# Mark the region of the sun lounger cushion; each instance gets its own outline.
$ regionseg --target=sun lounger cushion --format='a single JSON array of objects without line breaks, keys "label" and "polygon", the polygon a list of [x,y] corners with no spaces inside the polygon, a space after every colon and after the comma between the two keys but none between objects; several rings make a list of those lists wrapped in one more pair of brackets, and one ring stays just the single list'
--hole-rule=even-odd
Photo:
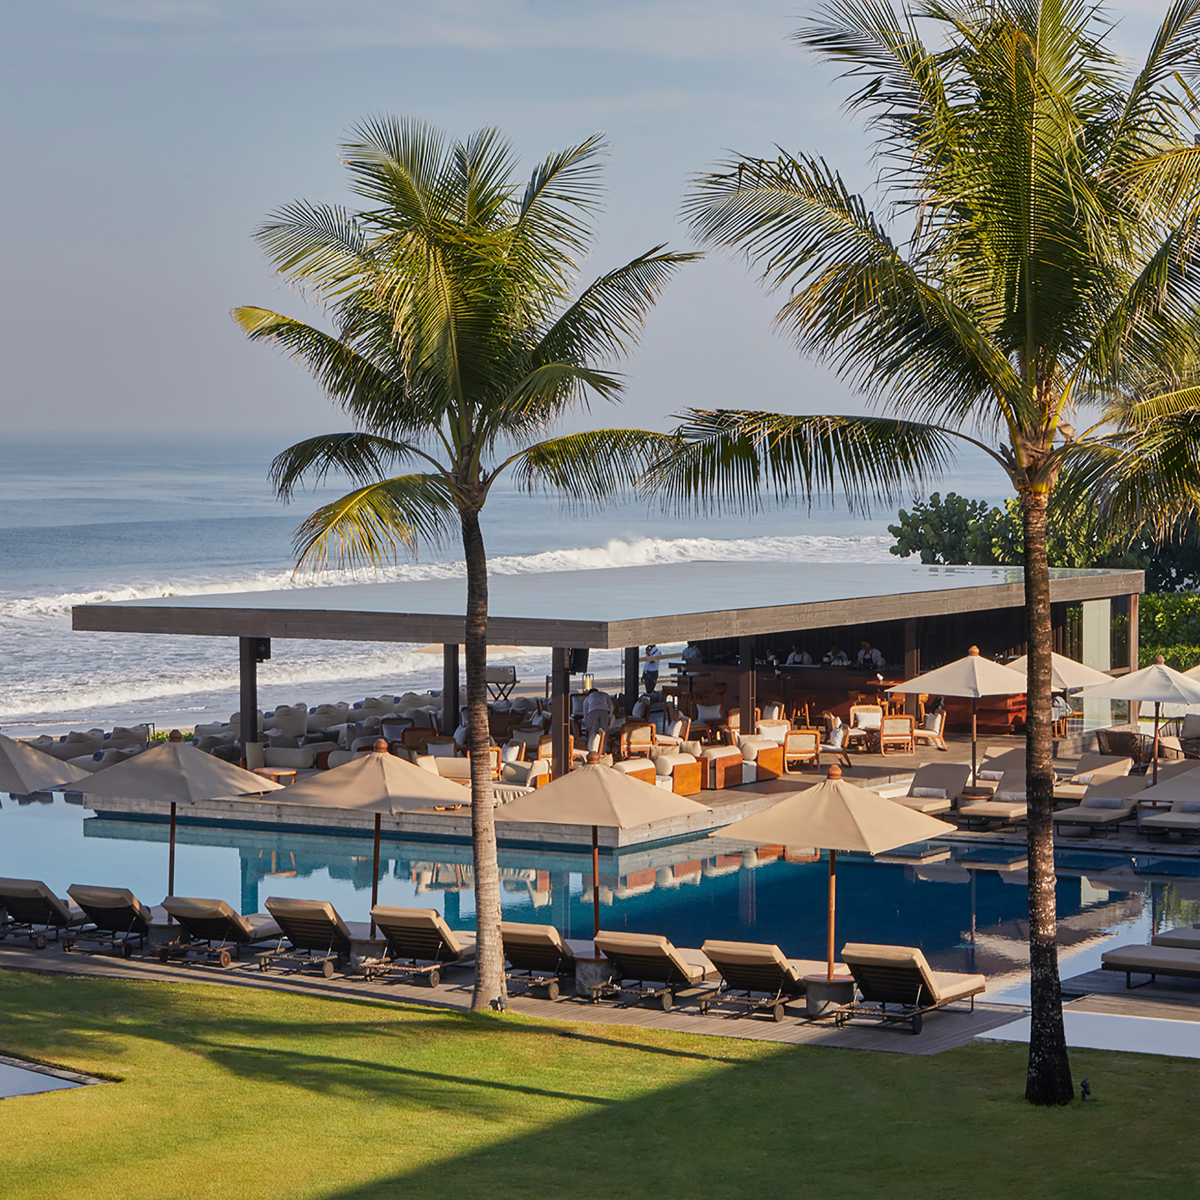
[{"label": "sun lounger cushion", "polygon": [[8,878],[0,878],[0,908],[7,909],[14,920],[23,923],[68,927],[80,924],[86,918],[83,910],[70,899],[64,900],[56,896],[43,881]]},{"label": "sun lounger cushion", "polygon": [[792,995],[802,995],[805,990],[804,976],[817,973],[826,968],[826,963],[813,960],[788,960],[777,945],[709,939],[705,942],[701,952],[709,958],[732,989],[739,990],[772,992],[779,990]]},{"label": "sun lounger cushion", "polygon": [[690,984],[694,984],[718,977],[716,967],[701,950],[677,948],[664,936],[602,931],[595,936],[595,946],[609,958],[617,962],[629,977],[655,982],[672,982],[676,980]]},{"label": "sun lounger cushion", "polygon": [[573,969],[574,953],[571,947],[562,937],[555,926],[503,921],[500,927],[506,959],[518,970],[531,970],[557,971],[568,968]]},{"label": "sun lounger cushion", "polygon": [[1160,945],[1141,945],[1135,944],[1116,948],[1102,953],[1102,966],[1107,969],[1138,973],[1200,978],[1200,950],[1192,950]]},{"label": "sun lounger cushion", "polygon": [[958,806],[959,813],[972,818],[1012,821],[1025,817],[1027,813],[1027,804],[1023,802],[1015,802],[992,800],[985,800]]},{"label": "sun lounger cushion", "polygon": [[348,953],[352,933],[330,902],[296,898],[268,897],[263,905],[279,925],[290,942],[298,949],[334,950]]},{"label": "sun lounger cushion", "polygon": [[985,990],[986,982],[983,975],[933,971],[919,948],[847,943],[843,948],[842,960],[853,974],[859,968],[892,968],[912,970],[915,978],[918,972],[925,992],[935,1004],[943,1004],[966,998]]},{"label": "sun lounger cushion", "polygon": [[1154,935],[1151,939],[1151,945],[1191,950],[1200,952],[1200,930],[1193,927],[1183,927],[1173,929]]},{"label": "sun lounger cushion", "polygon": [[257,941],[280,938],[282,932],[279,925],[269,914],[261,913],[242,915],[224,900],[180,897],[166,897],[161,906],[187,930],[194,930],[198,936],[247,944]]},{"label": "sun lounger cushion", "polygon": [[437,911],[433,909],[376,905],[371,911],[371,918],[383,936],[388,939],[389,947],[411,958],[466,960],[474,958],[476,946],[474,932],[452,930]]}]

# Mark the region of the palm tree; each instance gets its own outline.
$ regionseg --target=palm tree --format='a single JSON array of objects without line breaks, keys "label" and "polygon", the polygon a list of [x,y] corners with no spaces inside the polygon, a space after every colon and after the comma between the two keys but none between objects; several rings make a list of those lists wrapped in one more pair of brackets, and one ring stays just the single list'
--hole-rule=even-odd
[{"label": "palm tree", "polygon": [[[822,159],[780,152],[774,159],[734,156],[695,181],[685,211],[702,240],[742,253],[786,299],[775,320],[802,351],[832,363],[862,394],[896,413],[896,422],[693,409],[683,415],[676,451],[653,470],[651,483],[676,500],[702,502],[708,488],[734,503],[754,503],[762,490],[804,495],[862,467],[857,491],[879,497],[894,483],[890,444],[911,434],[913,454],[930,465],[959,439],[991,455],[1013,481],[1023,521],[1029,681],[1027,764],[1032,1027],[1026,1097],[1036,1104],[1066,1104],[1074,1094],[1063,1032],[1057,957],[1052,827],[1051,634],[1046,533],[1047,500],[1058,483],[1098,488],[1133,521],[1196,506],[1198,390],[1192,386],[1200,341],[1200,288],[1194,262],[1200,231],[1200,151],[1193,136],[1197,102],[1182,77],[1200,68],[1200,0],[1172,3],[1142,68],[1132,77],[1106,45],[1107,22],[1090,0],[914,0],[898,11],[882,0],[829,0],[796,35],[798,42],[844,68],[854,87],[848,107],[865,115],[878,140],[879,182],[889,210],[880,218]],[[1096,418],[1082,434],[1070,424],[1082,407]],[[931,30],[946,34],[940,49],[928,49],[921,37]]]},{"label": "palm tree", "polygon": [[489,579],[479,516],[498,477],[511,470],[525,487],[550,487],[577,503],[628,488],[661,436],[611,429],[546,439],[548,426],[593,395],[615,400],[623,382],[607,365],[633,348],[646,315],[677,266],[695,255],[666,253],[661,246],[598,278],[572,299],[573,272],[592,240],[599,189],[599,137],[547,157],[520,187],[511,148],[490,128],[457,143],[421,123],[384,116],[355,128],[342,149],[354,192],[371,206],[360,211],[298,202],[279,211],[255,234],[281,274],[326,304],[334,332],[254,306],[234,309],[233,317],[252,340],[271,342],[304,364],[353,422],[354,431],[305,439],[279,454],[271,468],[278,495],[289,500],[300,483],[339,472],[355,485],[350,493],[310,514],[296,533],[298,564],[377,565],[402,550],[460,535],[466,567],[465,667],[471,764],[472,824],[478,955],[473,1010],[495,1003],[503,992],[500,904],[485,679]]}]

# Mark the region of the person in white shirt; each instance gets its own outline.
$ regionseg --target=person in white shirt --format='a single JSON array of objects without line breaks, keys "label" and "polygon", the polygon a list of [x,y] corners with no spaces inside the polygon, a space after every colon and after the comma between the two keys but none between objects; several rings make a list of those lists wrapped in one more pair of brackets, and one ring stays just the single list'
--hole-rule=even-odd
[{"label": "person in white shirt", "polygon": [[646,664],[643,673],[643,684],[645,693],[653,693],[656,689],[659,672],[659,666],[662,655],[658,645],[652,644],[645,647]]},{"label": "person in white shirt", "polygon": [[884,666],[884,658],[878,649],[873,647],[865,638],[861,643],[861,648],[856,658],[857,666],[865,668],[879,670]]},{"label": "person in white shirt", "polygon": [[614,713],[614,702],[611,695],[593,687],[585,696],[582,709],[583,723],[587,747],[590,749],[597,734],[610,728]]},{"label": "person in white shirt", "polygon": [[841,667],[849,666],[850,660],[843,650],[835,643],[826,654],[823,661],[826,665]]},{"label": "person in white shirt", "polygon": [[681,657],[684,662],[690,664],[699,662],[702,658],[702,653],[696,642],[688,642],[682,653]]},{"label": "person in white shirt", "polygon": [[794,646],[786,661],[786,665],[794,665],[807,666],[812,665],[812,658],[808,653],[798,646]]}]

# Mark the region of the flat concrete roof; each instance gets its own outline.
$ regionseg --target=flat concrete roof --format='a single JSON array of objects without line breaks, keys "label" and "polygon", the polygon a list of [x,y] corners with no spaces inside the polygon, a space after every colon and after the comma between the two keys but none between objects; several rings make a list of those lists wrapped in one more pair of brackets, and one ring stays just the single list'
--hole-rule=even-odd
[{"label": "flat concrete roof", "polygon": [[[655,642],[704,640],[1017,607],[1025,603],[1021,568],[924,566],[898,560],[894,563],[696,562],[517,575],[492,575],[489,581],[490,643],[615,649]],[[272,591],[143,599],[73,607],[74,630],[172,634],[398,642],[460,643],[464,636],[465,578],[301,587]],[[1050,576],[1054,602],[1075,602],[1143,592],[1145,576],[1139,571],[1053,569]]]}]

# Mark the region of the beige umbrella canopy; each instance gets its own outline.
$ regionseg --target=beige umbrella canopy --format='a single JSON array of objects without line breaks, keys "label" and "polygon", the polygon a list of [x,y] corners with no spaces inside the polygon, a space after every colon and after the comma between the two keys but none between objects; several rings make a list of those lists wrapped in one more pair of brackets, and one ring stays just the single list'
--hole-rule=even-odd
[{"label": "beige umbrella canopy", "polygon": [[[1056,691],[1066,691],[1110,682],[1111,677],[1105,673],[1063,655],[1052,653],[1052,688]],[[1027,675],[1027,655],[1023,655],[1007,665],[1009,669],[1017,672],[1023,676]]]},{"label": "beige umbrella canopy", "polygon": [[891,693],[917,693],[968,698],[972,700],[972,784],[977,783],[977,733],[976,702],[980,697],[1025,694],[1027,686],[1025,675],[981,656],[978,647],[971,646],[966,656],[935,670],[887,689]]},{"label": "beige umbrella canopy", "polygon": [[37,792],[90,779],[91,773],[0,734],[0,792],[28,795]]},{"label": "beige umbrella canopy", "polygon": [[599,931],[598,827],[625,829],[675,817],[685,817],[711,811],[707,807],[636,779],[605,765],[590,764],[560,777],[551,783],[498,808],[495,815],[497,821],[515,821],[592,826],[594,933]]},{"label": "beige umbrella canopy", "polygon": [[832,765],[825,782],[806,791],[791,794],[769,808],[714,832],[711,836],[755,843],[813,847],[829,851],[829,891],[827,953],[828,979],[834,979],[836,888],[836,854],[839,850],[876,854],[899,846],[955,832],[957,827],[917,812],[843,780],[840,766]]},{"label": "beige umbrella canopy", "polygon": [[1159,721],[1163,704],[1200,705],[1200,683],[1166,665],[1163,656],[1159,654],[1153,664],[1136,672],[1107,680],[1102,684],[1086,688],[1081,692],[1082,696],[1100,699],[1119,699],[1138,702],[1153,702],[1155,706],[1153,756],[1153,781],[1157,784],[1158,766]]},{"label": "beige umbrella canopy", "polygon": [[166,800],[170,802],[170,821],[168,894],[174,895],[176,804],[281,790],[281,784],[202,752],[183,740],[178,730],[172,730],[170,739],[124,762],[89,776],[79,789],[85,795],[130,799]]},{"label": "beige umbrella canopy", "polygon": [[[372,752],[286,788],[284,795],[273,799],[290,804],[375,813],[371,908],[377,905],[380,851],[381,815],[426,809],[438,806],[463,805],[469,798],[469,789],[390,754],[386,740],[379,739]],[[374,935],[374,921],[370,932]]]},{"label": "beige umbrella canopy", "polygon": [[1138,800],[1155,800],[1175,802],[1185,800],[1200,800],[1200,765],[1194,770],[1181,773],[1134,794]]}]

